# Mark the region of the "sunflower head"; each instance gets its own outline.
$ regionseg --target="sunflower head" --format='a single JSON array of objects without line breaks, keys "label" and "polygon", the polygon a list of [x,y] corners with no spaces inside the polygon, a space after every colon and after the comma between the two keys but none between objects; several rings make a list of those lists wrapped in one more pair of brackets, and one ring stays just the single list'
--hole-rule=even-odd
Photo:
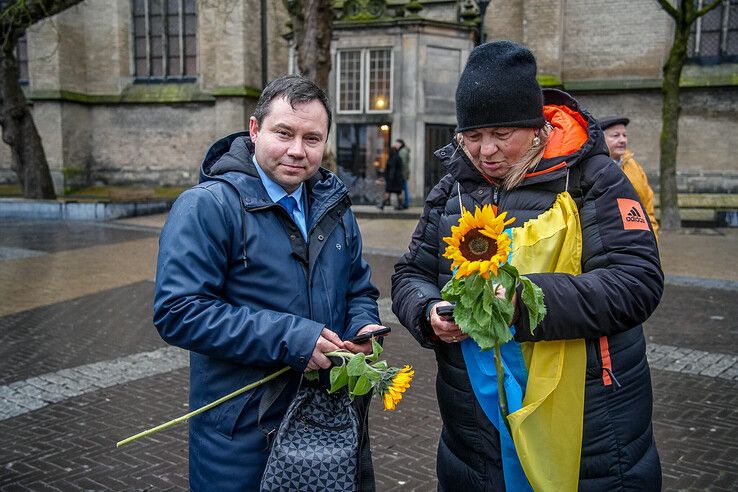
[{"label": "sunflower head", "polygon": [[405,365],[404,367],[392,375],[388,373],[388,379],[383,386],[382,395],[384,406],[384,410],[395,410],[397,403],[403,398],[403,393],[407,390],[414,375],[414,371],[411,366]]},{"label": "sunflower head", "polygon": [[506,262],[510,251],[510,239],[508,235],[503,233],[506,226],[514,222],[514,218],[506,219],[506,211],[497,216],[497,207],[493,205],[485,205],[482,209],[476,207],[474,215],[468,211],[464,211],[458,225],[451,228],[452,236],[443,238],[448,245],[443,256],[452,260],[451,270],[456,269],[456,278],[465,277],[475,272],[479,272],[485,279],[489,279],[491,273],[497,275],[499,267]]}]

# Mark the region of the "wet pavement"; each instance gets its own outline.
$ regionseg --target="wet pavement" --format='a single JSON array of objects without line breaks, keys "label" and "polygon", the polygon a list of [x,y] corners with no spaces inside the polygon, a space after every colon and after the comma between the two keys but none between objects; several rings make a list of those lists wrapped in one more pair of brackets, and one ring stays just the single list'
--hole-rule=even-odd
[{"label": "wet pavement", "polygon": [[[116,450],[115,441],[187,412],[188,373],[186,352],[164,345],[151,323],[153,283],[158,234],[164,216],[152,216],[105,223],[80,223],[17,221],[0,223],[0,490],[187,490],[187,425],[178,426]],[[738,251],[738,230],[706,229],[661,236],[661,253],[668,282],[661,305],[645,325],[654,390],[654,427],[662,461],[665,490],[735,490],[738,478],[734,463],[738,457],[738,302],[738,275],[734,260]],[[394,262],[406,246],[414,227],[414,219],[360,218],[367,256],[381,294],[382,318],[395,329],[385,342],[386,356],[392,365],[413,364],[417,377],[395,412],[384,412],[376,400],[369,415],[378,491],[435,491],[435,453],[440,424],[435,397],[435,363],[432,352],[420,348],[389,313],[389,280]]]}]

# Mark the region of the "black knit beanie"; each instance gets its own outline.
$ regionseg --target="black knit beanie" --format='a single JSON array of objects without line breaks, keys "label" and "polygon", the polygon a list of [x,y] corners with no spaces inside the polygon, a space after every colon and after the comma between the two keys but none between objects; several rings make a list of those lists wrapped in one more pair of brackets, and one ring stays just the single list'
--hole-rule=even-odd
[{"label": "black knit beanie", "polygon": [[541,89],[536,79],[536,61],[530,50],[519,44],[509,41],[495,41],[478,46],[474,48],[461,75],[456,92],[457,132],[478,128],[493,127],[517,127],[540,128],[546,123],[543,114],[543,99]]}]

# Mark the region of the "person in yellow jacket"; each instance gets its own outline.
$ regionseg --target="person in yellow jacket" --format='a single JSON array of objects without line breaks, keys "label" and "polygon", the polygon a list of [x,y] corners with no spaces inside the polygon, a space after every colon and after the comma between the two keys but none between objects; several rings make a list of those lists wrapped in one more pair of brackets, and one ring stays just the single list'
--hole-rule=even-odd
[{"label": "person in yellow jacket", "polygon": [[627,132],[626,127],[630,121],[627,117],[613,116],[608,116],[598,120],[604,133],[610,156],[621,168],[628,178],[635,189],[645,210],[648,215],[657,241],[659,225],[654,213],[654,193],[648,182],[647,177],[642,167],[633,157],[633,152],[627,149]]}]

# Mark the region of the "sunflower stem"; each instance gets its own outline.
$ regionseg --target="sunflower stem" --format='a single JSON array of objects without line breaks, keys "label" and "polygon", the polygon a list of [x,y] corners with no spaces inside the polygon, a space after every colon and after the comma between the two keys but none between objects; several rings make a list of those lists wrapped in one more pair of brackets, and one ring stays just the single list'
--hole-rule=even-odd
[{"label": "sunflower stem", "polygon": [[324,355],[329,356],[336,356],[341,357],[346,359],[350,359],[354,357],[356,354],[343,350],[335,350],[337,351],[333,351],[324,353]]},{"label": "sunflower stem", "polygon": [[204,412],[232,398],[252,389],[273,379],[288,371],[290,366],[285,367],[255,382],[249,384],[200,408],[152,428],[139,433],[117,442],[116,447],[120,447],[141,438],[146,437],[175,425],[186,421],[192,417]]},{"label": "sunflower stem", "polygon": [[504,368],[502,360],[500,345],[499,342],[494,344],[494,357],[497,379],[499,404],[500,402],[500,408],[504,423],[510,433],[510,427],[507,419],[509,412],[506,394],[504,386]]}]

